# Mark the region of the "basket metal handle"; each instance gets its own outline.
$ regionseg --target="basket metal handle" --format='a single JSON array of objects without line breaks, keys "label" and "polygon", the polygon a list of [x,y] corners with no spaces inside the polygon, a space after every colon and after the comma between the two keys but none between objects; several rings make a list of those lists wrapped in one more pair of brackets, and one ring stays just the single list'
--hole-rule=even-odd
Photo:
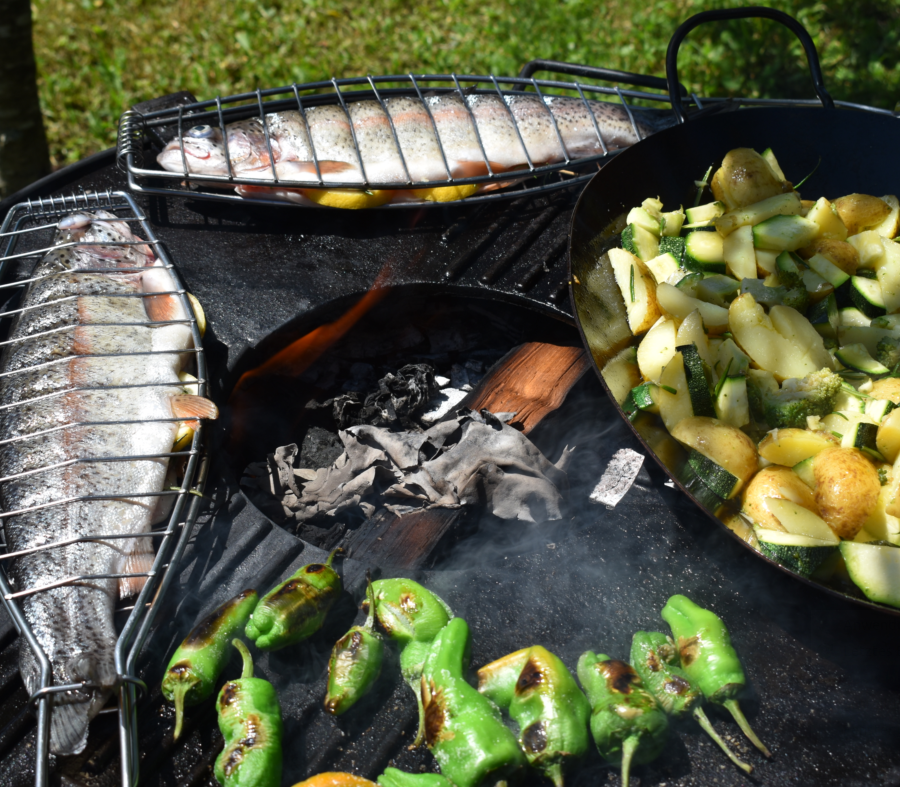
[{"label": "basket metal handle", "polygon": [[689,32],[701,24],[714,21],[748,18],[768,18],[780,23],[792,31],[798,38],[804,48],[816,93],[823,106],[827,109],[834,109],[834,102],[824,85],[823,77],[816,48],[808,32],[796,19],[785,13],[772,8],[751,6],[742,8],[722,9],[701,12],[691,17],[679,26],[669,42],[666,57],[666,71],[670,98],[673,110],[679,123],[685,123],[685,115],[679,91],[674,86],[680,86],[678,81],[677,58],[680,45]]},{"label": "basket metal handle", "polygon": [[[535,59],[525,64],[519,74],[519,78],[530,78],[539,71],[543,71],[602,80],[615,83],[622,82],[636,86],[667,91],[669,83],[664,78],[605,68],[544,59]],[[687,96],[687,91],[684,86],[680,86],[682,93]]]}]

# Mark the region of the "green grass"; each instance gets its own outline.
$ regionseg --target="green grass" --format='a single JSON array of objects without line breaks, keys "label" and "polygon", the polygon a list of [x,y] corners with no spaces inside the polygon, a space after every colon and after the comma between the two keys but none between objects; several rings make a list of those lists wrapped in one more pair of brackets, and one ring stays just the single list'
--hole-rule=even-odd
[{"label": "green grass", "polygon": [[[54,166],[61,166],[115,144],[116,119],[131,104],[184,88],[200,98],[298,82],[369,74],[441,72],[515,74],[530,58],[550,58],[663,76],[666,44],[679,23],[703,8],[741,5],[737,2],[701,3],[679,0],[622,1],[605,5],[594,0],[447,0],[415,4],[390,0],[228,0],[33,0],[34,34],[42,103]],[[812,4],[799,0],[768,3],[797,17],[813,35],[821,56],[827,86],[835,97],[893,109],[900,92],[900,4],[893,0],[836,0]],[[800,45],[789,32],[770,21],[734,22],[699,27],[685,41],[679,63],[681,81],[702,95],[813,96]]]}]

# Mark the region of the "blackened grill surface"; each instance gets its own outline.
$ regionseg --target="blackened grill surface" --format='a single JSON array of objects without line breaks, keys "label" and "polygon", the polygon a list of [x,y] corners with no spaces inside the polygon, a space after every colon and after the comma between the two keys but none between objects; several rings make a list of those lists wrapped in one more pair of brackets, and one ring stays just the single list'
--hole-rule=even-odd
[{"label": "blackened grill surface", "polygon": [[[634,487],[615,509],[585,508],[555,527],[516,537],[503,549],[481,552],[475,569],[470,551],[456,551],[440,571],[421,572],[415,577],[442,595],[472,625],[474,667],[529,644],[544,644],[573,668],[579,653],[588,648],[625,659],[635,629],[663,630],[658,612],[670,594],[681,591],[718,612],[727,621],[751,683],[742,703],[755,729],[775,754],[767,763],[720,712],[710,711],[715,726],[756,769],[752,781],[734,770],[705,736],[690,724],[678,728],[657,764],[636,769],[634,779],[650,785],[892,785],[900,782],[900,680],[895,664],[900,628],[896,621],[824,596],[773,570],[725,537],[665,485],[663,475],[647,460]],[[566,195],[548,195],[533,203],[472,210],[460,207],[384,216],[149,201],[145,208],[212,322],[206,343],[219,404],[239,370],[278,349],[263,340],[274,328],[328,301],[364,292],[389,260],[401,282],[447,282],[480,297],[516,297],[564,320],[568,302],[551,298],[563,287],[564,243],[573,202],[556,203]],[[167,656],[200,615],[247,586],[265,589],[303,564],[325,556],[272,525],[230,485],[220,480],[222,466],[208,484],[212,511],[202,518],[180,568],[180,576],[139,667],[151,690],[138,706],[142,780],[146,785],[214,785],[211,766],[221,746],[212,703],[189,710],[184,742],[172,745],[172,709],[161,701],[158,686]],[[415,708],[407,688],[390,678],[365,704],[335,721],[321,711],[325,662],[330,645],[354,621],[366,563],[348,560],[340,568],[348,588],[324,630],[303,646],[259,657],[258,672],[276,681],[286,720],[285,785],[323,770],[349,770],[374,778],[389,764],[413,771],[435,768],[429,753],[405,748],[414,734]],[[33,729],[15,666],[15,636],[0,623],[0,784],[30,785]],[[598,478],[615,449],[641,450],[602,396],[595,378],[585,376],[569,398],[593,405],[593,419],[558,428],[580,427],[597,448],[592,463],[581,469],[583,479]],[[60,784],[105,787],[119,782],[115,716],[96,719],[85,756],[55,766]],[[90,172],[61,173],[49,187],[54,189],[121,187],[120,175],[109,165]],[[569,779],[569,784],[617,783],[617,776],[594,757]],[[523,243],[520,256],[508,255],[516,242]],[[583,480],[572,497],[587,497]],[[536,221],[545,225],[539,234],[530,233]],[[225,678],[238,672],[235,660]]]}]

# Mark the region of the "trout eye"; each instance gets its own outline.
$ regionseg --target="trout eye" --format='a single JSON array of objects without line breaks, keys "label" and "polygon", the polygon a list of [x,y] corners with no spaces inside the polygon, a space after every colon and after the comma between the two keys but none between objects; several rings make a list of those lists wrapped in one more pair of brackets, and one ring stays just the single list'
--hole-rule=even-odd
[{"label": "trout eye", "polygon": [[187,135],[192,138],[200,139],[211,138],[214,134],[214,130],[212,126],[208,125],[197,125],[188,130]]}]

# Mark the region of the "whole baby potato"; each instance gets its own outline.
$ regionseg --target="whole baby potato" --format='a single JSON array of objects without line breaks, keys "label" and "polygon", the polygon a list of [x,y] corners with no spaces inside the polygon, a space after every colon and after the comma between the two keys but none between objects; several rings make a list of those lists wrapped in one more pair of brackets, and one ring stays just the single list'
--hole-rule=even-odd
[{"label": "whole baby potato", "polygon": [[826,449],[817,454],[813,462],[813,471],[815,482],[815,500],[821,516],[841,539],[853,539],[859,532],[877,503],[881,488],[876,469],[859,449],[835,447]]},{"label": "whole baby potato", "polygon": [[784,527],[769,509],[766,503],[766,498],[776,498],[790,500],[820,516],[813,491],[791,468],[780,466],[770,466],[757,473],[744,491],[741,510],[763,528],[782,531]]}]

